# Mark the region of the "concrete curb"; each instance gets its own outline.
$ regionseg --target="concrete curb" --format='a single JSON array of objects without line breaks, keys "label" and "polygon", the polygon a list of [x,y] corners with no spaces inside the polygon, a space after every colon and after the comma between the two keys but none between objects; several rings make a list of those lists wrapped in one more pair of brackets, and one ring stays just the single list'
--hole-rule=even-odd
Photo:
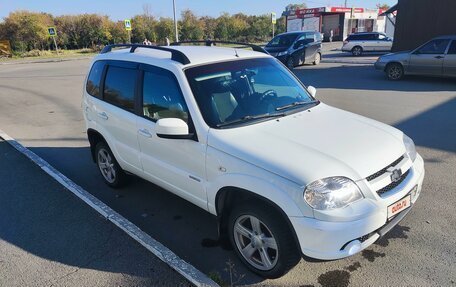
[{"label": "concrete curb", "polygon": [[191,283],[199,287],[221,287],[207,276],[196,268],[179,257],[169,249],[146,233],[98,199],[61,173],[43,159],[28,149],[0,129],[0,137],[33,162],[49,175],[62,185],[108,220],[114,224],[143,246],[161,260],[185,278]]},{"label": "concrete curb", "polygon": [[60,62],[71,61],[80,60],[91,59],[95,56],[82,56],[84,57],[55,58],[44,59],[40,59],[32,60],[34,59],[28,60],[14,60],[6,61],[4,62],[0,61],[0,65],[8,65],[23,64],[42,63],[49,63]]},{"label": "concrete curb", "polygon": [[352,64],[366,64],[375,65],[373,64],[377,61],[375,60],[358,60],[340,59],[335,59],[323,58],[321,61],[321,63],[333,63]]}]

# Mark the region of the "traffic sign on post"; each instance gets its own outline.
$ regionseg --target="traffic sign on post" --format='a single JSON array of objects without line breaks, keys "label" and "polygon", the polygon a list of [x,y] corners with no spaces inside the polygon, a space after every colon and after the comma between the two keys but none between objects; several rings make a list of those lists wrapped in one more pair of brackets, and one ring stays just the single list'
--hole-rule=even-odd
[{"label": "traffic sign on post", "polygon": [[127,31],[131,31],[132,30],[131,21],[130,19],[125,19],[124,22],[125,28]]},{"label": "traffic sign on post", "polygon": [[57,35],[56,28],[54,27],[48,27],[48,32],[49,36],[54,37]]},{"label": "traffic sign on post", "polygon": [[276,14],[277,13],[273,12],[271,14],[271,20],[272,24],[276,24]]}]

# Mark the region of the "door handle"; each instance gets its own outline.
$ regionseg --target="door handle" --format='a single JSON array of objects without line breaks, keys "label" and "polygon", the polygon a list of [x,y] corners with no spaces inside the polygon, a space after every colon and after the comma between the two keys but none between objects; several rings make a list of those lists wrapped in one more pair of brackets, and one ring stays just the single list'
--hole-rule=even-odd
[{"label": "door handle", "polygon": [[146,129],[140,129],[139,128],[138,133],[141,135],[145,137],[150,138],[152,137],[152,134]]},{"label": "door handle", "polygon": [[97,113],[98,117],[99,117],[105,120],[108,120],[108,114],[107,116],[106,112],[99,112]]},{"label": "door handle", "polygon": [[441,55],[434,57],[437,59],[441,59],[445,57],[443,56],[439,56]]}]

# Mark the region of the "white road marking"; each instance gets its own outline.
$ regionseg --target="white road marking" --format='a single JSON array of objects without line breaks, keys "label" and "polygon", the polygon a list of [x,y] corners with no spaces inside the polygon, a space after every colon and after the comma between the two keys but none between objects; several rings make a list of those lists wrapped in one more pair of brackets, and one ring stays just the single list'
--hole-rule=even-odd
[{"label": "white road marking", "polygon": [[39,166],[44,171],[53,178],[78,197],[94,209],[108,220],[112,222],[131,237],[142,245],[160,259],[196,286],[220,286],[193,266],[180,258],[165,246],[153,238],[131,222],[116,212],[108,206],[78,185],[65,176],[43,159],[24,146],[1,130],[0,131],[0,137]]}]

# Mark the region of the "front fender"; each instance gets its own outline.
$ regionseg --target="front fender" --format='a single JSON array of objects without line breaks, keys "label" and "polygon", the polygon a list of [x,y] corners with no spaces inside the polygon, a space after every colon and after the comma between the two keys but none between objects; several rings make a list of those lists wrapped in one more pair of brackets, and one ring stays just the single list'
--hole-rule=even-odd
[{"label": "front fender", "polygon": [[303,213],[296,204],[288,193],[271,179],[268,181],[254,176],[239,174],[225,174],[217,176],[213,181],[211,181],[207,187],[208,201],[208,211],[216,215],[217,214],[216,207],[216,200],[218,192],[225,187],[233,187],[249,191],[274,203],[288,216],[302,217]]}]

